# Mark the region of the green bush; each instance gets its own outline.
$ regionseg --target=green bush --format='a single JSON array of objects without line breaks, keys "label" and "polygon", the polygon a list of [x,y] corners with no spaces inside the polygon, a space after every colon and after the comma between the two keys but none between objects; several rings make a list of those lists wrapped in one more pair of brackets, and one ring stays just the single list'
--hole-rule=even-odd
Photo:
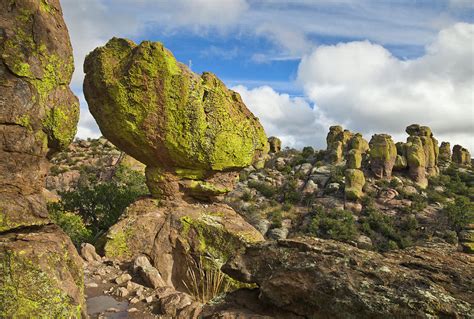
[{"label": "green bush", "polygon": [[252,198],[252,196],[250,192],[249,191],[245,191],[242,195],[241,198],[243,201],[247,201],[246,202],[251,200]]},{"label": "green bush", "polygon": [[94,238],[108,230],[108,228],[117,222],[120,216],[126,208],[140,196],[148,193],[143,174],[129,169],[125,167],[119,167],[110,181],[106,182],[97,183],[95,174],[86,175],[85,179],[78,186],[75,190],[60,192],[61,198],[60,202],[50,207],[50,214],[56,214],[60,217],[74,219],[68,212],[75,213],[72,215],[81,217],[83,223],[91,233],[92,237]]},{"label": "green bush", "polygon": [[350,241],[355,239],[358,233],[354,217],[350,211],[340,210],[326,210],[320,206],[319,206],[313,214],[311,221],[308,227],[308,233],[322,238],[331,239],[342,241]]},{"label": "green bush", "polygon": [[305,158],[307,158],[314,155],[314,148],[310,146],[307,146],[303,148],[302,152],[302,156]]},{"label": "green bush", "polygon": [[453,230],[458,231],[462,230],[465,226],[469,224],[474,223],[474,205],[469,198],[462,196],[458,196],[453,203],[449,203],[444,209],[443,212],[446,216],[450,225]]},{"label": "green bush", "polygon": [[292,204],[296,204],[300,202],[302,198],[302,194],[297,188],[297,182],[298,181],[293,178],[288,178],[288,180],[284,183],[280,189],[279,193],[281,194],[282,200],[285,203]]},{"label": "green bush", "polygon": [[264,182],[254,181],[249,181],[248,184],[249,187],[252,188],[256,189],[258,191],[264,196],[268,198],[271,198],[276,194],[277,190],[275,187],[269,184]]},{"label": "green bush", "polygon": [[82,242],[90,242],[92,238],[92,232],[86,226],[80,216],[74,213],[66,211],[63,211],[61,206],[57,202],[48,204],[49,215],[53,222],[57,224],[71,239],[78,248]]},{"label": "green bush", "polygon": [[267,217],[272,223],[271,228],[281,228],[282,226],[282,221],[283,219],[281,210],[277,210],[270,212]]}]

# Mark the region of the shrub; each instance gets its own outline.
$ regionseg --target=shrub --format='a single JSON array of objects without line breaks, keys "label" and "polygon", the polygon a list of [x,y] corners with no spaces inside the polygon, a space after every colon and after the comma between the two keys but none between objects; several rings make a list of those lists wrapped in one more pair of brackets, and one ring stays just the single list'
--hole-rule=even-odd
[{"label": "shrub", "polygon": [[277,210],[270,212],[267,217],[272,223],[271,228],[281,228],[282,226],[282,221],[283,219],[281,210]]},{"label": "shrub", "polygon": [[445,214],[452,229],[459,231],[469,224],[474,223],[474,204],[467,197],[457,196],[454,203],[450,203],[443,209],[443,213]]},{"label": "shrub", "polygon": [[108,230],[109,227],[116,223],[120,216],[126,208],[140,196],[148,193],[145,183],[145,179],[143,175],[137,172],[124,167],[119,167],[111,181],[99,183],[95,183],[95,175],[88,175],[78,187],[74,190],[59,193],[61,194],[61,201],[51,208],[53,215],[55,209],[64,212],[73,212],[78,215],[91,233],[94,238]]},{"label": "shrub", "polygon": [[67,211],[63,211],[58,203],[49,203],[48,206],[49,214],[52,221],[58,225],[71,239],[74,244],[79,247],[81,243],[91,241],[92,232],[87,228],[82,219],[79,215]]},{"label": "shrub", "polygon": [[252,195],[249,191],[245,191],[242,195],[241,198],[243,201],[247,201],[246,202],[251,200],[252,199]]},{"label": "shrub", "polygon": [[310,146],[307,146],[303,148],[302,152],[302,156],[305,158],[307,158],[314,155],[314,148]]},{"label": "shrub", "polygon": [[248,184],[249,187],[252,188],[256,189],[258,191],[264,196],[268,198],[269,198],[273,197],[276,193],[276,188],[269,184],[264,182],[254,181],[249,181]]},{"label": "shrub", "polygon": [[300,202],[302,198],[302,194],[297,189],[297,182],[298,181],[293,178],[289,178],[283,185],[281,188],[279,193],[281,194],[283,202],[291,204],[296,204]]},{"label": "shrub", "polygon": [[332,210],[328,211],[321,207],[318,207],[315,212],[308,228],[308,232],[313,235],[323,238],[332,239],[342,241],[350,241],[355,239],[358,233],[354,218],[350,211],[340,210]]}]

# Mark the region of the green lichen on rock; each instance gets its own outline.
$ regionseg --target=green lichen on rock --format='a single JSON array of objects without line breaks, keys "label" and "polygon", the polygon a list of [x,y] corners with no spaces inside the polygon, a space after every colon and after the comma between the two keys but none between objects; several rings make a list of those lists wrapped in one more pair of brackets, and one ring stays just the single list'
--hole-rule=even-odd
[{"label": "green lichen on rock", "polygon": [[407,164],[409,171],[410,176],[420,187],[425,188],[427,187],[428,183],[426,176],[426,160],[425,153],[422,142],[421,138],[418,136],[410,136],[407,140],[406,146],[407,160]]},{"label": "green lichen on rock", "polygon": [[344,155],[350,145],[349,141],[350,141],[353,135],[350,131],[343,129],[340,125],[330,126],[326,139],[327,143],[326,155],[326,159],[331,163],[335,164],[340,162],[344,159]]},{"label": "green lichen on rock", "polygon": [[374,174],[376,178],[390,178],[397,154],[397,150],[395,145],[390,135],[386,134],[374,134],[369,142],[370,148],[370,159],[371,169]]},{"label": "green lichen on rock", "polygon": [[267,139],[258,119],[254,117],[246,107],[237,93],[230,90],[212,73],[204,73],[200,76],[193,73],[184,65],[177,62],[173,55],[161,43],[145,41],[138,45],[129,40],[113,38],[103,47],[98,48],[87,56],[84,67],[86,74],[84,90],[91,112],[96,119],[104,135],[120,148],[147,165],[194,170],[217,171],[248,166],[261,155],[268,151]]},{"label": "green lichen on rock", "polygon": [[108,239],[104,247],[105,255],[111,258],[126,258],[131,256],[131,252],[128,246],[127,241],[131,234],[132,229],[128,229],[124,230],[121,230],[117,232],[113,233],[108,232]]},{"label": "green lichen on rock", "polygon": [[79,106],[73,104],[73,108],[71,105],[58,105],[50,110],[43,122],[43,126],[48,138],[48,146],[55,149],[65,149],[73,140],[77,130],[76,126],[79,116]]},{"label": "green lichen on rock", "polygon": [[7,252],[0,253],[0,318],[81,318],[81,305],[76,305],[72,304],[69,296],[63,291],[59,287],[58,279],[52,278],[50,271],[54,270],[45,271],[37,266],[33,261],[28,258],[23,257],[23,252]]},{"label": "green lichen on rock", "polygon": [[360,151],[356,149],[353,149],[348,152],[346,157],[347,159],[346,167],[350,169],[358,169],[361,167],[362,159],[362,155]]},{"label": "green lichen on rock", "polygon": [[358,200],[362,198],[363,194],[362,190],[365,183],[365,179],[364,174],[361,170],[357,169],[347,169],[345,172],[345,195],[346,199],[351,200]]}]

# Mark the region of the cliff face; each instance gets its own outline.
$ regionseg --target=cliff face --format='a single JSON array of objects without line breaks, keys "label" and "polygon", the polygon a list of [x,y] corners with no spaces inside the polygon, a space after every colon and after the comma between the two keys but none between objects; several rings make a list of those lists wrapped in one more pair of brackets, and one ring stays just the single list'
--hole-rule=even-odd
[{"label": "cliff face", "polygon": [[79,114],[78,100],[68,87],[74,69],[72,51],[66,26],[63,20],[59,1],[0,1],[0,189],[0,318],[43,316],[80,317],[83,311],[82,274],[81,262],[69,238],[55,226],[50,224],[45,203],[41,193],[48,167],[47,157],[67,146],[74,137]]}]

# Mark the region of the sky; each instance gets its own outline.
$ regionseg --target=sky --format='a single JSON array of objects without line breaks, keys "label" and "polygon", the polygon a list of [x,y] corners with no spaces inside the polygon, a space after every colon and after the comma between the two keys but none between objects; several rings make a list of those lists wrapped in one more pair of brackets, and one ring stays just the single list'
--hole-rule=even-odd
[{"label": "sky", "polygon": [[405,127],[414,123],[430,126],[436,139],[466,146],[474,155],[474,0],[173,0],[61,0],[62,7],[73,45],[76,70],[71,85],[82,106],[77,138],[100,137],[100,131],[89,112],[82,91],[83,74],[82,67],[85,56],[96,47],[104,45],[111,37],[126,37],[138,43],[144,40],[160,41],[182,62],[198,73],[205,71],[213,72],[231,88],[240,93],[247,106],[261,121],[268,135],[281,137],[284,146],[299,148],[309,145],[325,149],[325,139],[329,126],[339,124],[352,131],[362,133],[367,140],[375,133],[388,133],[397,141],[406,141]]}]

